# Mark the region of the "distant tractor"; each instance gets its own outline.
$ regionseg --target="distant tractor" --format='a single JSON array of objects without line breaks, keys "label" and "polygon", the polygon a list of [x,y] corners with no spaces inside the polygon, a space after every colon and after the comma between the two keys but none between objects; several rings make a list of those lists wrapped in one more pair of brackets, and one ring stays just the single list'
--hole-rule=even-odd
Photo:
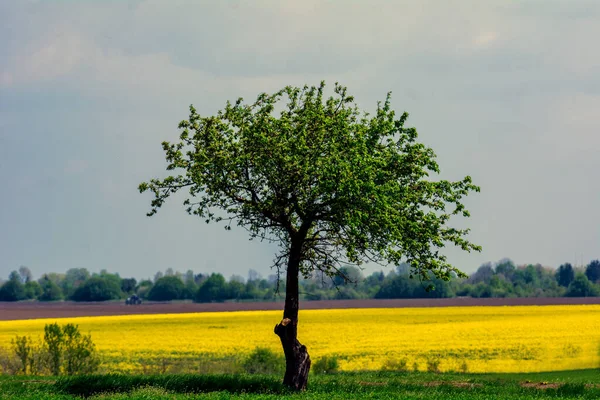
[{"label": "distant tractor", "polygon": [[140,297],[134,294],[126,299],[126,305],[141,305],[142,303],[142,301]]}]

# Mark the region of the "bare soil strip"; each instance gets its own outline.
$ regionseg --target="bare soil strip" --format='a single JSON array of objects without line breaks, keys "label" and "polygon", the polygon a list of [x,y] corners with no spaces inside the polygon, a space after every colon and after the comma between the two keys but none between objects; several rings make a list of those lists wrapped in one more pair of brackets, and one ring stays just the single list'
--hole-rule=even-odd
[{"label": "bare soil strip", "polygon": [[[48,303],[36,302],[20,302],[12,303],[0,302],[0,320],[16,320],[46,318],[59,318],[89,316],[183,313],[264,310],[283,310],[283,301],[278,302],[270,302],[238,303],[234,302],[201,304],[186,302],[158,303],[147,302],[141,305],[128,306],[121,302],[87,303],[63,302]],[[432,307],[480,306],[557,305],[565,305],[600,304],[600,297],[589,297],[585,298],[489,298],[485,299],[465,298],[433,299],[399,299],[379,300],[375,299],[359,300],[337,300],[307,301],[301,302],[301,309],[337,309],[360,308],[387,308]]]}]

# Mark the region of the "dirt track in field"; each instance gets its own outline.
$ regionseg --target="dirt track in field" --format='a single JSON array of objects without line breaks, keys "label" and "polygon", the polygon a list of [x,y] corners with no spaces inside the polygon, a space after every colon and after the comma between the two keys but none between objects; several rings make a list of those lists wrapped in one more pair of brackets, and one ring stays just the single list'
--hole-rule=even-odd
[{"label": "dirt track in field", "polygon": [[[234,303],[235,302],[202,304],[177,302],[173,303],[154,303],[148,302],[141,305],[128,306],[123,303],[85,303],[63,302],[51,303],[29,302],[6,303],[0,301],[0,320],[15,320],[45,318],[118,315],[208,312],[258,310],[283,310],[283,302]],[[435,299],[343,300],[307,301],[301,302],[300,309],[335,309],[358,308],[390,308],[423,307],[480,306],[550,305],[600,304],[600,297],[589,297],[587,298],[512,298],[508,299],[494,298],[483,299],[465,298]]]}]

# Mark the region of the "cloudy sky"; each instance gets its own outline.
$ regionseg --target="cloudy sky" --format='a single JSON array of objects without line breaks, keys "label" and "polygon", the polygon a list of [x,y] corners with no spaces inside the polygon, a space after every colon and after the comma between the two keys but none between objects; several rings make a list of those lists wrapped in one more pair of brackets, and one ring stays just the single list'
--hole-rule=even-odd
[{"label": "cloudy sky", "polygon": [[483,191],[466,200],[473,217],[455,224],[472,228],[471,240],[483,246],[483,252],[470,254],[448,249],[449,259],[465,272],[472,272],[482,263],[508,257],[519,263],[539,263],[555,267],[564,262],[581,263],[600,257],[600,49],[600,2],[594,0],[528,1],[251,1],[34,1],[0,0],[0,276],[6,278],[10,270],[26,264],[37,276],[46,271],[61,272],[74,267],[121,272],[122,276],[148,277],[165,268],[245,275],[250,267],[267,276],[274,251],[270,245],[248,241],[245,230],[228,231],[187,215],[179,200],[171,201],[154,218],[145,217],[152,196],[137,192],[139,182],[166,174],[161,142],[178,138],[177,122],[187,117],[188,106],[193,103],[202,115],[210,115],[239,96],[251,101],[261,92],[272,92],[284,86],[341,82],[363,108],[372,111],[390,90],[394,109],[410,112],[409,124],[418,128],[421,141],[435,149],[444,179],[458,179],[470,174]]}]

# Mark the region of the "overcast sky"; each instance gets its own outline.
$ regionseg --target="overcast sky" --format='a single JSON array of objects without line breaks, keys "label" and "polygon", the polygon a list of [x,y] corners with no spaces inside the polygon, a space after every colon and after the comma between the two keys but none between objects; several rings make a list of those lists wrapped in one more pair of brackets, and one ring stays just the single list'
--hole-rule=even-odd
[{"label": "overcast sky", "polygon": [[443,178],[456,180],[470,174],[482,190],[466,200],[473,217],[455,224],[472,228],[471,240],[483,246],[481,254],[447,250],[450,261],[468,273],[483,263],[509,257],[519,264],[534,263],[555,267],[565,262],[579,264],[600,257],[600,49],[600,1],[526,1],[345,1],[34,1],[0,0],[0,276],[6,279],[10,271],[26,264],[36,276],[48,271],[63,272],[72,267],[118,271],[122,276],[149,277],[166,268],[245,275],[250,267],[267,276],[275,248],[260,242],[249,242],[245,230],[226,231],[221,227],[187,215],[179,198],[169,202],[154,218],[145,217],[152,195],[137,193],[139,182],[166,174],[161,142],[178,138],[177,124],[188,116],[188,106],[193,103],[202,115],[210,115],[240,96],[252,101],[260,92],[272,92],[286,85],[317,85],[321,80],[346,85],[361,107],[371,112],[390,90],[394,110],[410,112],[409,125],[417,127],[421,141],[436,150]]}]

